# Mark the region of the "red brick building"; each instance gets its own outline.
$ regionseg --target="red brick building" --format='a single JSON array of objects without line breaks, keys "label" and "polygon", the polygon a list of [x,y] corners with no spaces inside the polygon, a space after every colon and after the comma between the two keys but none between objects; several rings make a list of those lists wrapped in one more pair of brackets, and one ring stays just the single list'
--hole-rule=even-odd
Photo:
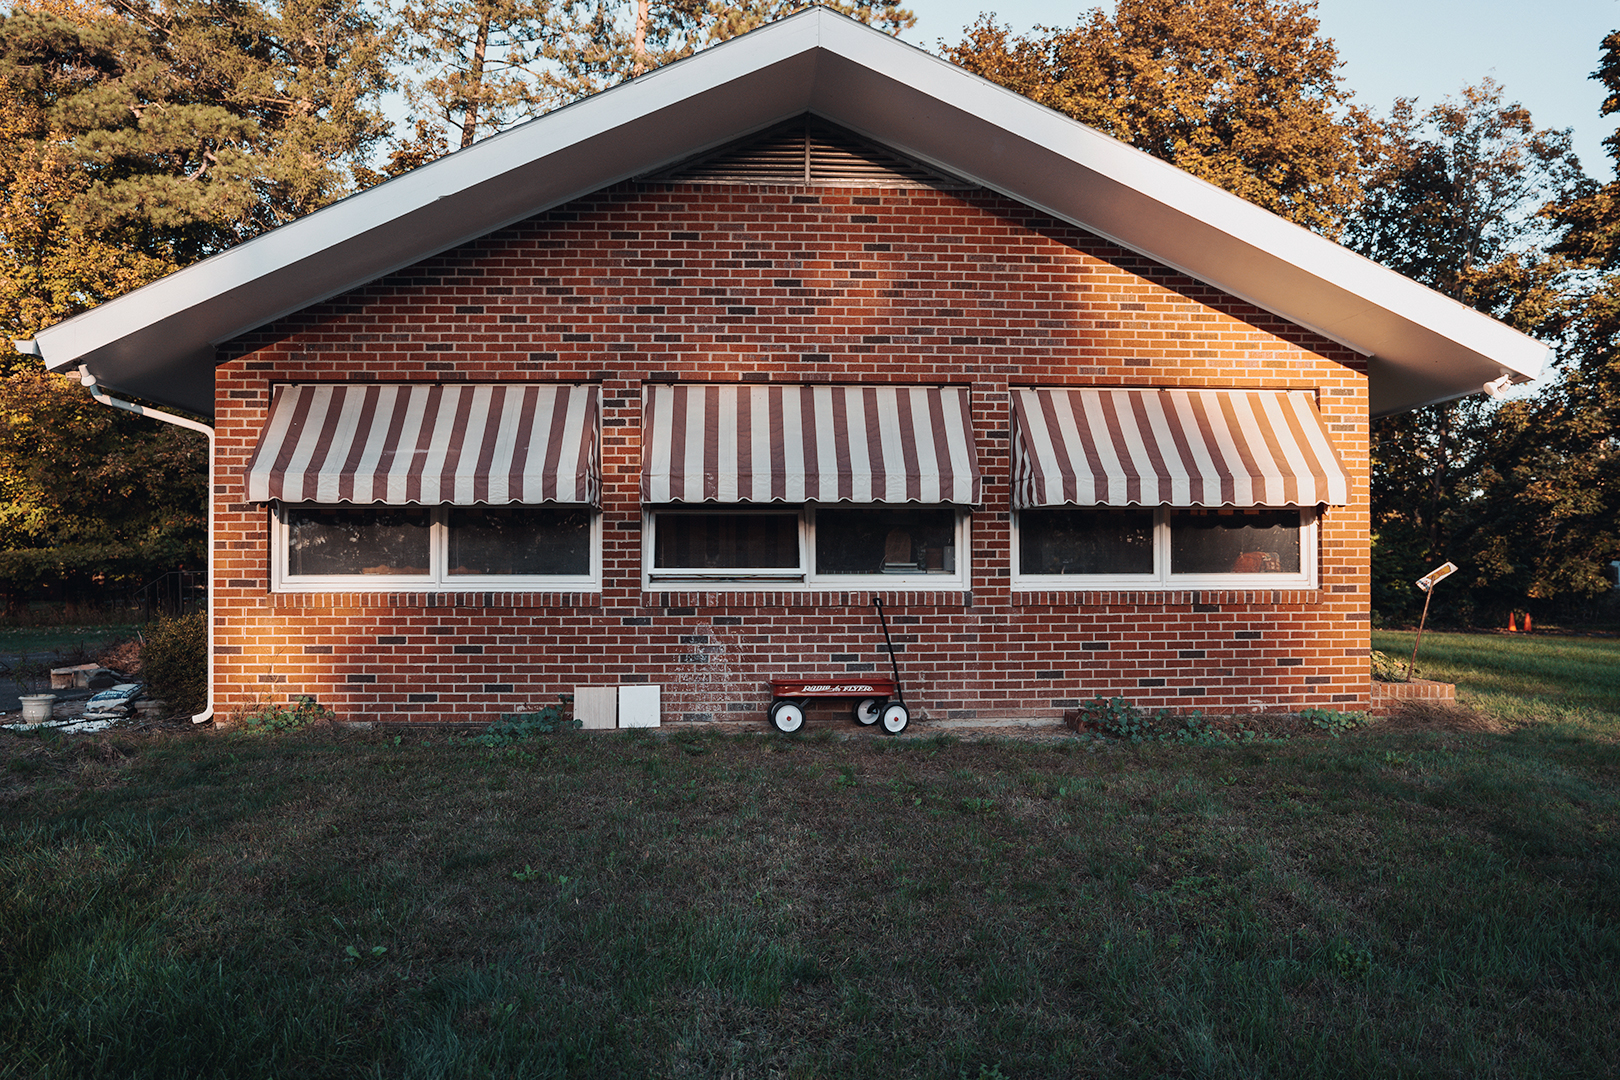
[{"label": "red brick building", "polygon": [[476,145],[45,332],[27,346],[57,371],[82,367],[101,384],[214,415],[214,707],[310,694],[351,720],[486,719],[585,685],[657,684],[666,721],[759,715],[773,675],[869,676],[889,669],[872,599],[883,600],[913,717],[1053,715],[1100,694],[1159,709],[1222,711],[1368,707],[1368,417],[1479,390],[1486,381],[1535,375],[1545,352],[1537,343],[1150,158],[849,20],[813,10]]}]

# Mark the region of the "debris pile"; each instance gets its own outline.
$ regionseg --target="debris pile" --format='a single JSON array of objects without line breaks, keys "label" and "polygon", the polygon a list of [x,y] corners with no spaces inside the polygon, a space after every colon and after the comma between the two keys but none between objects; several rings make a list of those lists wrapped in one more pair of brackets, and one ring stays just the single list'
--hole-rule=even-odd
[{"label": "debris pile", "polygon": [[[139,714],[143,720],[151,718],[155,710],[160,711],[164,703],[145,700],[145,683],[129,681],[129,677],[91,665],[84,665],[98,673],[104,672],[122,681],[97,679],[88,686],[105,681],[110,684],[89,697],[56,702],[52,708],[50,718],[37,723],[19,722],[0,724],[4,728],[17,731],[47,728],[64,733],[93,733],[127,723]],[[64,687],[53,681],[53,689],[71,689],[71,685]]]}]

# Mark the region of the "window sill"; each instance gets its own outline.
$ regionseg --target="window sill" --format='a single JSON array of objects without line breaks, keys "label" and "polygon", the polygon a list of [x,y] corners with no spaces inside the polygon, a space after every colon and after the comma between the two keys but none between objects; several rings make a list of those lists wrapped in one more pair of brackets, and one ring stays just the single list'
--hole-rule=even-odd
[{"label": "window sill", "polygon": [[965,608],[971,606],[970,594],[962,590],[885,589],[881,590],[826,590],[769,591],[767,586],[758,591],[737,589],[700,591],[691,589],[673,590],[646,589],[643,593],[643,607],[678,611],[685,610],[743,608],[770,608],[796,610],[870,608],[874,597],[881,598],[886,606],[910,608]]},{"label": "window sill", "polygon": [[1324,591],[1318,588],[1268,589],[1244,588],[1222,589],[1095,589],[1087,590],[1019,589],[1015,586],[1011,594],[1011,604],[1015,607],[1107,607],[1111,606],[1164,607],[1191,606],[1194,610],[1215,609],[1228,606],[1315,606],[1324,602]]},{"label": "window sill", "polygon": [[603,604],[601,591],[493,591],[419,592],[402,590],[397,592],[272,592],[267,594],[269,606],[274,609],[371,608],[417,608],[428,609],[451,608],[484,609],[520,608],[600,608]]}]

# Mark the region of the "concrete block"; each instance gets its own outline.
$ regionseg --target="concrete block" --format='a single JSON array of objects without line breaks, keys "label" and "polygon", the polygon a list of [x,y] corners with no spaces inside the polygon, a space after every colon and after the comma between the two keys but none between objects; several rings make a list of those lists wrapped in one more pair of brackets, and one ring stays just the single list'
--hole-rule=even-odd
[{"label": "concrete block", "polygon": [[638,684],[634,685],[621,685],[618,689],[618,723],[620,728],[641,727],[660,727],[660,712],[661,686],[656,684]]},{"label": "concrete block", "polygon": [[617,727],[618,704],[618,686],[575,686],[573,690],[574,698],[574,717],[581,722],[581,728],[587,730],[610,729]]},{"label": "concrete block", "polygon": [[95,674],[106,671],[100,664],[88,663],[69,667],[50,669],[51,689],[69,689],[77,687],[84,688],[90,686],[90,680]]}]

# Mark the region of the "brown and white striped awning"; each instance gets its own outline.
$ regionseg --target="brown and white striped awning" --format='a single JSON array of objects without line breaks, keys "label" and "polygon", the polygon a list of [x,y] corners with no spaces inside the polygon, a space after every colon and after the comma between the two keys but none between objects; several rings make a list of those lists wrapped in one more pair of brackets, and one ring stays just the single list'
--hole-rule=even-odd
[{"label": "brown and white striped awning", "polygon": [[840,502],[977,504],[982,497],[967,389],[958,387],[731,385],[659,385],[646,387],[644,403],[642,499],[647,502]]},{"label": "brown and white striped awning", "polygon": [[323,503],[442,504],[464,505],[522,503],[597,504],[601,486],[598,448],[599,398],[596,386],[493,384],[466,385],[308,384],[279,386],[245,476],[249,500]]},{"label": "brown and white striped awning", "polygon": [[1070,389],[1020,389],[1013,394],[1017,428],[1012,499],[1017,507],[1072,505],[1267,506],[1343,505],[1349,501],[1347,474],[1308,391],[1220,390]]}]

